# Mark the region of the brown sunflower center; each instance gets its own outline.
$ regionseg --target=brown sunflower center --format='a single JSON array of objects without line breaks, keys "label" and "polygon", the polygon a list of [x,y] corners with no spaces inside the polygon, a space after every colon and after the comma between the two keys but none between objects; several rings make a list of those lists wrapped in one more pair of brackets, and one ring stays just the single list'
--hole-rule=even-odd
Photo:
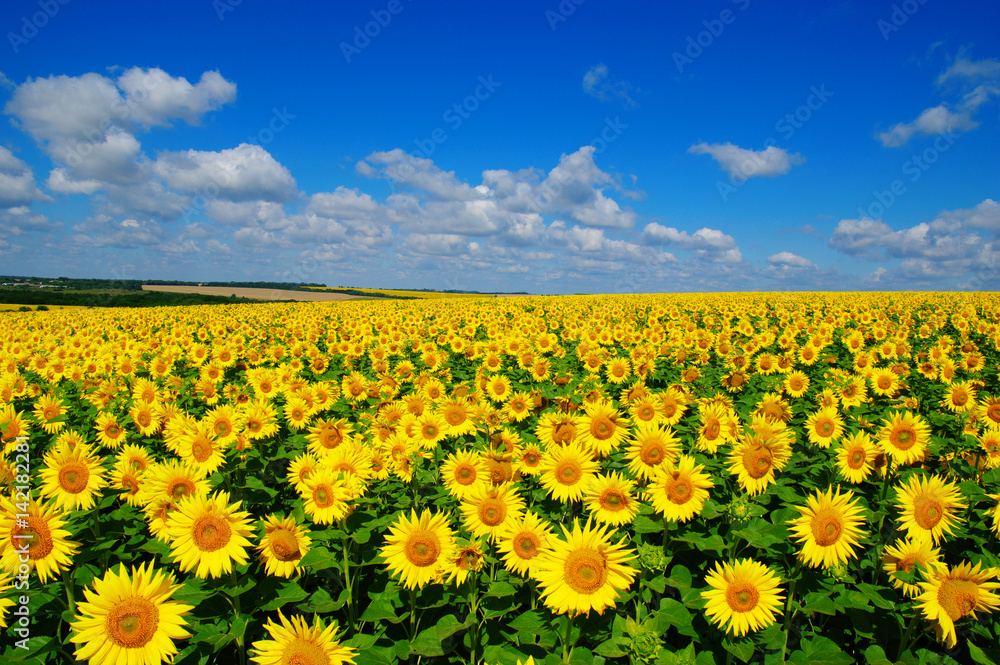
[{"label": "brown sunflower center", "polygon": [[59,471],[59,484],[62,489],[71,494],[77,494],[83,491],[87,488],[89,479],[89,471],[86,465],[79,461],[73,461],[63,465]]},{"label": "brown sunflower center", "polygon": [[648,441],[642,445],[639,455],[640,460],[648,466],[656,466],[663,462],[666,456],[666,451],[662,444],[658,441]]},{"label": "brown sunflower center", "polygon": [[204,439],[197,439],[192,443],[191,452],[193,458],[200,463],[204,463],[212,454],[214,448],[208,440]]},{"label": "brown sunflower center", "polygon": [[916,441],[916,434],[914,430],[906,427],[901,427],[890,433],[889,440],[894,447],[900,450],[907,450],[915,445]]},{"label": "brown sunflower center", "polygon": [[503,523],[506,517],[506,506],[502,500],[495,498],[486,498],[480,505],[478,509],[478,515],[481,522],[487,526],[491,527],[495,527]]},{"label": "brown sunflower center", "polygon": [[655,410],[652,406],[647,404],[642,404],[636,411],[636,415],[639,420],[648,421],[655,417]]},{"label": "brown sunflower center", "polygon": [[452,426],[458,426],[465,422],[466,416],[464,410],[456,407],[452,407],[445,410],[445,420]]},{"label": "brown sunflower center", "polygon": [[159,614],[157,606],[147,598],[139,597],[131,597],[118,602],[108,614],[106,619],[107,635],[120,647],[131,649],[137,649],[145,645],[152,640],[158,628]]},{"label": "brown sunflower center", "polygon": [[857,448],[851,451],[847,459],[847,464],[851,469],[858,470],[862,468],[866,460],[866,455],[864,449]]},{"label": "brown sunflower center", "polygon": [[979,599],[979,590],[977,584],[971,580],[955,579],[949,579],[944,581],[938,591],[938,602],[953,621],[969,614],[975,609]]},{"label": "brown sunflower center", "polygon": [[767,475],[772,468],[773,458],[772,452],[767,447],[759,446],[748,447],[743,453],[742,461],[747,474],[752,478],[757,479],[761,478]]},{"label": "brown sunflower center", "polygon": [[957,406],[964,406],[968,401],[969,395],[964,392],[956,392],[952,397],[952,403]]},{"label": "brown sunflower center", "polygon": [[536,467],[541,463],[541,457],[538,453],[531,451],[524,453],[521,461],[524,466],[531,468]]},{"label": "brown sunflower center", "polygon": [[561,423],[555,427],[552,438],[557,444],[565,445],[571,442],[575,435],[575,428],[572,424]]},{"label": "brown sunflower center", "polygon": [[272,552],[275,558],[283,562],[299,560],[302,556],[297,539],[291,531],[283,528],[280,528],[273,531],[270,535],[270,543]]},{"label": "brown sunflower center", "polygon": [[706,439],[710,440],[714,440],[719,436],[721,429],[721,423],[716,420],[712,420],[704,429],[704,434]]},{"label": "brown sunflower center", "polygon": [[230,423],[224,420],[220,420],[215,423],[214,427],[214,431],[218,436],[223,437],[228,436],[232,431],[232,427]]},{"label": "brown sunflower center", "polygon": [[173,480],[168,486],[166,493],[171,496],[174,501],[179,500],[185,497],[196,493],[196,489],[195,485],[190,479],[183,478]]},{"label": "brown sunflower center", "polygon": [[564,564],[564,580],[569,587],[578,593],[589,595],[599,591],[607,581],[607,566],[605,556],[599,551],[588,548],[580,548],[569,553]]},{"label": "brown sunflower center", "polygon": [[462,463],[456,468],[454,476],[457,483],[464,486],[471,485],[477,479],[477,473],[475,467],[469,463]]},{"label": "brown sunflower center", "polygon": [[877,379],[877,383],[878,387],[882,390],[888,390],[892,385],[892,378],[888,376],[883,375]]},{"label": "brown sunflower center", "polygon": [[747,582],[734,582],[730,583],[726,591],[726,601],[730,609],[734,612],[750,612],[756,607],[759,601],[759,592],[755,586]]},{"label": "brown sunflower center", "polygon": [[27,545],[29,558],[33,560],[43,559],[49,555],[53,549],[54,545],[50,530],[45,520],[30,514],[27,518],[27,527],[15,527],[11,535],[11,544],[16,548],[21,548]]},{"label": "brown sunflower center", "polygon": [[940,501],[935,497],[927,496],[922,496],[915,499],[914,504],[914,519],[921,528],[928,530],[932,530],[941,520],[944,516],[944,507]]},{"label": "brown sunflower center", "polygon": [[827,547],[833,545],[840,539],[844,526],[844,519],[836,509],[830,508],[819,511],[814,515],[810,523],[812,533],[817,545],[823,547]]},{"label": "brown sunflower center", "polygon": [[564,485],[571,486],[575,485],[583,478],[583,472],[581,466],[575,460],[568,460],[560,463],[556,469],[555,475],[558,482]]},{"label": "brown sunflower center", "polygon": [[405,546],[405,554],[408,560],[414,565],[420,567],[425,567],[431,565],[437,561],[441,551],[441,547],[437,536],[432,532],[425,530],[417,530],[412,533]]},{"label": "brown sunflower center", "polygon": [[593,420],[590,426],[591,435],[598,440],[607,440],[613,436],[616,428],[615,423],[605,416],[599,416]]},{"label": "brown sunflower center", "polygon": [[598,500],[600,507],[605,510],[611,512],[618,512],[628,507],[628,498],[621,490],[609,488],[602,493]]},{"label": "brown sunflower center", "polygon": [[666,484],[664,488],[666,495],[671,502],[678,505],[686,504],[693,497],[693,487],[689,478],[679,475],[673,476],[668,476]]},{"label": "brown sunflower center", "polygon": [[329,486],[324,484],[325,485],[318,485],[313,492],[313,499],[318,508],[326,508],[333,505],[335,496],[333,491]]},{"label": "brown sunflower center", "polygon": [[196,523],[192,532],[192,539],[197,548],[204,552],[212,552],[223,548],[229,543],[232,533],[231,526],[227,520],[217,515],[210,514],[204,516]]},{"label": "brown sunflower center", "polygon": [[986,411],[986,417],[994,423],[1000,424],[1000,402],[996,403],[990,404]]},{"label": "brown sunflower center", "polygon": [[815,426],[815,430],[818,435],[823,438],[830,438],[833,434],[835,427],[834,423],[828,419],[821,419],[816,422]]},{"label": "brown sunflower center", "polygon": [[538,554],[541,547],[540,539],[534,533],[525,531],[516,535],[513,540],[513,550],[520,559],[529,559],[533,558]]}]

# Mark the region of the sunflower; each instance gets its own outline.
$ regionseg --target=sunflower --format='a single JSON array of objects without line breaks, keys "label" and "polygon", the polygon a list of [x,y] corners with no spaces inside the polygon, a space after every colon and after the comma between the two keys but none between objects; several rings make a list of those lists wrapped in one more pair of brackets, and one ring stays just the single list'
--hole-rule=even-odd
[{"label": "sunflower", "polygon": [[635,483],[618,473],[597,476],[586,486],[584,503],[595,519],[599,522],[616,526],[631,523],[638,511],[639,503],[634,494],[635,488]]},{"label": "sunflower", "polygon": [[526,511],[522,519],[508,523],[496,540],[497,550],[503,557],[505,567],[510,571],[523,576],[535,577],[535,570],[532,562],[540,553],[548,548],[553,537],[548,523],[534,512]]},{"label": "sunflower", "polygon": [[801,516],[790,521],[793,538],[803,545],[798,558],[812,567],[829,568],[842,563],[855,556],[854,548],[859,545],[859,539],[868,535],[862,528],[864,521],[861,515],[862,509],[851,491],[841,494],[839,487],[835,492],[832,488],[824,492],[818,491],[807,499],[807,507],[796,507]]},{"label": "sunflower", "polygon": [[199,578],[216,577],[231,572],[234,560],[238,566],[247,562],[246,548],[251,544],[247,538],[253,534],[248,513],[240,510],[241,502],[229,504],[229,493],[218,492],[210,496],[190,496],[178,502],[176,508],[167,518],[167,527],[173,558],[183,572],[193,571]]},{"label": "sunflower", "polygon": [[295,521],[294,517],[281,517],[277,515],[270,515],[260,522],[264,531],[260,544],[256,546],[260,561],[264,564],[267,575],[283,577],[291,577],[302,558],[310,551],[311,540],[306,529]]},{"label": "sunflower", "polygon": [[444,514],[436,514],[426,509],[418,516],[414,509],[409,518],[401,514],[386,537],[386,543],[380,553],[393,576],[398,578],[406,589],[420,588],[442,576],[447,562],[453,558],[456,549],[455,536]]},{"label": "sunflower", "polygon": [[278,610],[279,623],[274,623],[270,618],[264,626],[271,639],[256,641],[250,646],[253,654],[249,660],[260,665],[283,665],[292,663],[306,665],[342,665],[346,663],[353,663],[357,650],[341,645],[338,624],[334,621],[326,627],[318,614],[314,616],[311,627],[304,617],[294,614],[289,620]]},{"label": "sunflower", "polygon": [[784,467],[791,455],[786,437],[779,434],[770,436],[754,433],[744,438],[734,449],[729,458],[729,473],[736,476],[741,487],[749,496],[755,496],[765,491],[775,478],[775,473]]},{"label": "sunflower", "polygon": [[960,511],[966,507],[958,486],[937,475],[914,475],[910,476],[908,482],[897,488],[896,501],[901,511],[900,519],[901,529],[905,529],[911,539],[924,541],[929,540],[936,545],[950,535],[961,520]]},{"label": "sunflower", "polygon": [[536,577],[541,587],[541,598],[554,613],[575,615],[588,613],[593,610],[602,615],[606,608],[614,606],[619,592],[629,589],[637,571],[626,563],[635,558],[635,550],[625,549],[625,538],[613,544],[607,535],[608,526],[593,528],[589,521],[582,529],[575,519],[571,530],[562,525],[563,539],[554,539],[551,548],[538,555],[535,567]]},{"label": "sunflower", "polygon": [[754,414],[775,420],[779,420],[783,422],[788,422],[792,417],[791,409],[789,403],[785,401],[780,393],[765,393],[757,404]]},{"label": "sunflower", "polygon": [[265,402],[251,402],[243,406],[242,418],[244,425],[243,434],[250,440],[258,440],[274,435],[280,429],[276,419],[276,410],[269,404]]},{"label": "sunflower", "polygon": [[909,573],[914,571],[915,566],[921,566],[928,577],[932,577],[945,570],[945,566],[940,560],[940,550],[932,547],[930,543],[923,540],[897,539],[895,546],[886,545],[882,558],[883,569],[889,576],[890,580],[895,588],[902,590],[907,597],[914,598],[920,594],[921,590],[918,585],[904,582],[896,575],[901,572]]},{"label": "sunflower", "polygon": [[355,494],[340,473],[321,464],[304,482],[300,489],[300,494],[305,500],[304,512],[311,517],[313,522],[317,524],[331,524],[348,516],[351,511],[351,506],[348,502],[355,498]]},{"label": "sunflower", "polygon": [[582,420],[578,439],[582,444],[602,457],[606,457],[622,443],[628,436],[629,421],[625,418],[607,401],[599,401],[586,406],[585,415]]},{"label": "sunflower", "polygon": [[[14,600],[0,597],[0,629],[7,627],[6,619],[7,609],[15,605]],[[0,596],[6,594],[10,589],[13,578],[6,573],[0,573]]]},{"label": "sunflower", "polygon": [[140,401],[135,403],[129,411],[129,415],[141,435],[145,437],[152,437],[159,431],[161,424],[161,419],[158,414],[158,405],[148,403]]},{"label": "sunflower", "polygon": [[202,421],[194,424],[175,440],[175,449],[179,456],[194,467],[201,469],[208,475],[213,473],[224,463],[226,444],[216,439],[209,423]]},{"label": "sunflower", "polygon": [[178,651],[173,640],[190,637],[185,617],[194,607],[170,598],[180,587],[173,575],[154,569],[153,563],[144,566],[133,567],[130,575],[124,564],[120,564],[117,572],[107,570],[102,578],[93,580],[93,589],[83,589],[86,601],[77,603],[77,616],[71,625],[73,633],[70,641],[77,645],[75,655],[77,660],[87,660],[95,665],[110,663],[127,663],[131,665],[157,665],[164,661],[171,662]]},{"label": "sunflower", "polygon": [[995,427],[1000,427],[1000,397],[994,396],[984,396],[978,404],[977,409],[977,413],[981,419],[989,425]]},{"label": "sunflower", "polygon": [[624,383],[628,378],[631,371],[631,367],[628,358],[609,358],[605,363],[607,375],[607,379],[610,383],[619,384]]},{"label": "sunflower", "polygon": [[701,597],[706,601],[706,613],[712,622],[720,626],[725,624],[726,632],[739,636],[768,627],[775,623],[775,618],[780,612],[783,599],[780,576],[763,564],[748,558],[726,563],[716,563],[715,569],[708,574],[705,581],[712,588],[701,593]]},{"label": "sunflower", "polygon": [[890,368],[876,368],[871,377],[872,387],[872,391],[878,395],[886,397],[894,397],[899,389],[899,383],[898,378]]},{"label": "sunflower", "polygon": [[448,424],[440,414],[436,412],[428,411],[417,417],[415,432],[415,441],[421,448],[428,449],[433,449],[437,447],[440,441],[448,435]]},{"label": "sunflower", "polygon": [[309,443],[309,451],[317,458],[339,447],[344,442],[352,440],[353,427],[348,423],[346,417],[336,420],[318,420],[310,427],[306,439]]},{"label": "sunflower", "polygon": [[126,431],[117,421],[116,417],[110,412],[104,411],[99,414],[95,426],[98,441],[104,446],[108,448],[115,448],[122,444],[125,440]]},{"label": "sunflower", "polygon": [[798,398],[803,396],[807,390],[810,382],[809,378],[803,373],[795,370],[787,375],[784,382],[784,389],[791,397]]},{"label": "sunflower", "polygon": [[581,417],[573,413],[548,412],[541,415],[534,432],[542,445],[549,449],[570,444],[576,440],[583,427]]},{"label": "sunflower", "polygon": [[481,570],[485,558],[481,544],[475,540],[469,540],[456,543],[455,553],[452,559],[446,562],[444,573],[448,582],[455,582],[460,585],[465,582],[470,572],[474,573]]},{"label": "sunflower", "polygon": [[441,466],[441,475],[446,488],[450,494],[461,500],[477,487],[484,487],[489,477],[488,471],[480,454],[472,451],[457,451],[448,456]]},{"label": "sunflower", "polygon": [[66,540],[71,534],[63,528],[65,524],[62,513],[54,504],[36,500],[28,502],[27,511],[22,510],[3,496],[0,500],[0,570],[12,575],[25,575],[22,566],[28,565],[29,571],[34,570],[42,584],[55,577],[63,569],[69,567],[79,547],[77,543]]},{"label": "sunflower", "polygon": [[981,449],[985,457],[986,467],[992,469],[1000,467],[1000,427],[988,426],[977,438]]},{"label": "sunflower", "polygon": [[928,581],[919,583],[924,592],[916,598],[925,617],[931,621],[936,622],[935,628],[938,640],[944,643],[947,649],[954,648],[958,642],[954,623],[966,615],[976,618],[976,612],[992,612],[1000,606],[1000,597],[991,591],[1000,588],[1000,583],[988,580],[996,580],[996,569],[992,568],[981,570],[979,564],[963,563],[955,567],[935,575]]},{"label": "sunflower", "polygon": [[53,498],[56,506],[62,510],[89,509],[94,506],[94,492],[99,493],[107,483],[104,477],[105,471],[100,465],[98,458],[93,455],[90,446],[81,445],[71,449],[55,449],[47,453],[44,458],[45,467],[41,475],[44,484],[41,490],[42,497]]},{"label": "sunflower", "polygon": [[502,403],[508,399],[512,391],[510,379],[501,373],[493,376],[487,381],[486,390],[486,394],[489,399],[496,403]]},{"label": "sunflower", "polygon": [[112,491],[121,491],[119,498],[124,500],[128,505],[135,507],[141,507],[139,497],[142,487],[144,473],[140,471],[136,471],[126,466],[120,464],[116,464],[111,473],[108,485]]},{"label": "sunflower", "polygon": [[531,415],[533,406],[533,400],[529,392],[523,391],[514,391],[506,403],[503,410],[509,422],[520,422],[526,419]]},{"label": "sunflower", "polygon": [[700,513],[709,497],[708,490],[714,486],[710,476],[704,472],[704,466],[697,463],[694,457],[681,454],[676,462],[669,462],[657,468],[646,493],[652,502],[654,509],[663,514],[667,520],[685,522]]},{"label": "sunflower", "polygon": [[677,424],[687,410],[687,406],[688,402],[687,397],[683,391],[676,388],[672,387],[656,395],[659,402],[659,409],[663,419],[663,424],[671,426]]},{"label": "sunflower", "polygon": [[831,444],[842,436],[844,429],[843,420],[836,408],[828,407],[821,409],[810,415],[805,424],[810,442],[823,449],[829,448]]},{"label": "sunflower", "polygon": [[878,450],[867,433],[859,431],[843,439],[837,453],[837,467],[839,475],[849,482],[858,484],[866,480],[873,470],[873,463],[878,453]]},{"label": "sunflower", "polygon": [[565,446],[552,448],[545,454],[541,467],[540,481],[551,497],[563,502],[576,501],[582,499],[585,486],[595,476],[599,466],[591,457],[591,453],[578,444],[570,444]]},{"label": "sunflower", "polygon": [[543,460],[543,452],[540,446],[534,443],[527,443],[521,450],[518,457],[518,470],[523,475],[533,476],[541,473],[541,464]]},{"label": "sunflower", "polygon": [[652,479],[655,474],[656,469],[664,463],[675,461],[681,453],[681,445],[672,428],[651,424],[641,423],[633,431],[633,440],[626,452],[626,456],[629,461],[628,469],[637,479],[648,480]]},{"label": "sunflower", "polygon": [[509,523],[520,519],[524,509],[524,500],[508,485],[495,486],[479,486],[470,491],[461,502],[459,507],[464,519],[464,527],[478,537],[487,537],[494,541],[501,530]]},{"label": "sunflower", "polygon": [[463,398],[451,397],[442,401],[438,407],[438,415],[447,423],[446,436],[455,437],[475,432],[475,423],[473,419],[474,411],[471,405]]},{"label": "sunflower", "polygon": [[864,404],[868,400],[867,390],[867,386],[863,378],[854,376],[847,379],[838,389],[837,394],[843,407],[846,409]]},{"label": "sunflower", "polygon": [[974,411],[977,405],[976,400],[976,391],[974,386],[969,382],[960,382],[951,384],[946,390],[945,395],[941,402],[943,407],[953,412],[960,413],[964,413]]},{"label": "sunflower", "polygon": [[707,404],[702,406],[699,413],[700,421],[697,431],[696,447],[700,450],[713,455],[732,435],[732,415],[729,409],[719,404]]},{"label": "sunflower", "polygon": [[369,447],[357,441],[343,445],[320,459],[320,465],[331,469],[336,473],[343,473],[348,479],[352,478],[360,483],[365,484],[372,474],[371,467],[371,455]]},{"label": "sunflower", "polygon": [[920,416],[907,412],[894,412],[889,420],[883,420],[884,424],[878,435],[878,442],[883,451],[892,458],[893,462],[897,464],[908,464],[923,459],[930,436],[929,427],[925,420]]},{"label": "sunflower", "polygon": [[66,408],[58,397],[51,395],[42,395],[35,403],[34,413],[36,420],[43,430],[48,434],[54,434],[61,430],[65,425]]}]

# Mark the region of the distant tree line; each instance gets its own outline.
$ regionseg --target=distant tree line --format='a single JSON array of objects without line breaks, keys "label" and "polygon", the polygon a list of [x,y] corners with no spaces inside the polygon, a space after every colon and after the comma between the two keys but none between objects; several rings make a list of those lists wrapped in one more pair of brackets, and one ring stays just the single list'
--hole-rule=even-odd
[{"label": "distant tree line", "polygon": [[68,305],[90,307],[135,307],[180,306],[205,304],[250,303],[264,301],[232,296],[220,296],[191,293],[180,293],[149,291],[141,291],[125,293],[65,291],[57,289],[5,289],[0,290],[0,301],[7,304],[30,305]]}]

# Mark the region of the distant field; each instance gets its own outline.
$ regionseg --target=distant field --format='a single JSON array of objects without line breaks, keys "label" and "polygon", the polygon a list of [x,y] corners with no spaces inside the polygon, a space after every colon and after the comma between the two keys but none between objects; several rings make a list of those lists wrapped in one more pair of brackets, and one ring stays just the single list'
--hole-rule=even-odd
[{"label": "distant field", "polygon": [[374,296],[405,298],[430,299],[459,298],[472,298],[491,297],[491,294],[456,293],[410,290],[397,290],[377,289],[326,287],[304,287],[313,291],[320,292],[343,292],[348,291],[372,294]]},{"label": "distant field", "polygon": [[362,297],[333,292],[315,291],[299,291],[259,288],[221,287],[162,285],[153,285],[143,284],[142,289],[148,291],[156,291],[178,293],[192,293],[227,297],[231,295],[260,300],[318,301],[334,301],[364,299]]},{"label": "distant field", "polygon": [[[16,310],[23,306],[29,307],[32,311],[36,310],[37,305],[4,304],[0,302],[0,311],[12,310]],[[85,307],[76,305],[45,305],[50,310],[73,309],[85,309]]]}]

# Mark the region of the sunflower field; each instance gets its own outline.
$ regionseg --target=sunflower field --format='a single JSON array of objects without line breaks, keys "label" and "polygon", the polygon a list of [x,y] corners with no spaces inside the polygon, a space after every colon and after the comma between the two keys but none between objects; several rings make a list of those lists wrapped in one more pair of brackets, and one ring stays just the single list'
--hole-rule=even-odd
[{"label": "sunflower field", "polygon": [[543,664],[818,663],[1000,663],[1000,303],[994,294],[802,294],[661,295],[217,305],[140,309],[94,309],[0,314],[0,663],[391,665],[397,663]]}]

